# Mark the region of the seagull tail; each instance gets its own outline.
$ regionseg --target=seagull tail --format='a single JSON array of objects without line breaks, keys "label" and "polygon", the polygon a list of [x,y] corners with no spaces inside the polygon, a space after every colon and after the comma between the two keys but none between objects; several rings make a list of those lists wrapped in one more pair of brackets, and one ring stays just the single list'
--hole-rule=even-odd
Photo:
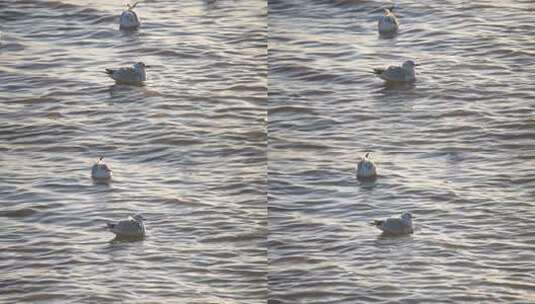
[{"label": "seagull tail", "polygon": [[115,70],[109,69],[105,69],[104,73],[109,74],[107,75],[112,75],[114,71]]},{"label": "seagull tail", "polygon": [[114,228],[115,228],[116,224],[110,223],[105,224],[107,225],[106,228],[110,229],[110,230]]},{"label": "seagull tail", "polygon": [[380,75],[384,73],[385,69],[381,68],[374,68],[373,71],[374,74]]},{"label": "seagull tail", "polygon": [[382,224],[383,224],[384,221],[380,220],[374,220],[373,222],[369,223],[370,225],[374,226],[378,226]]}]

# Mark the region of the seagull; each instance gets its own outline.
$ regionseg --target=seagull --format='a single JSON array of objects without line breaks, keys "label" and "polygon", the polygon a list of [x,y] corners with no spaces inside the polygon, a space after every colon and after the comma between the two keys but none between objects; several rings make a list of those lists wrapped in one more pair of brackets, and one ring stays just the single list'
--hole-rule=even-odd
[{"label": "seagull", "polygon": [[120,17],[120,29],[123,30],[135,30],[140,26],[140,22],[138,17],[137,15],[133,10],[137,5],[140,2],[137,2],[132,5],[128,4],[127,5],[127,10],[123,11]]},{"label": "seagull", "polygon": [[408,212],[404,212],[400,218],[389,218],[385,220],[376,220],[370,224],[377,227],[379,229],[386,235],[405,235],[413,233],[412,218],[413,218],[412,214]]},{"label": "seagull", "polygon": [[417,79],[415,77],[415,72],[414,68],[418,65],[411,60],[407,60],[400,66],[390,66],[386,69],[382,68],[375,68],[372,72],[380,78],[387,82],[402,83],[408,83],[413,82]]},{"label": "seagull", "polygon": [[107,223],[107,228],[112,232],[116,234],[116,237],[143,237],[145,234],[145,228],[143,222],[144,218],[139,213],[133,216],[129,216],[127,220],[123,220],[113,223]]},{"label": "seagull", "polygon": [[124,84],[141,85],[146,79],[146,75],[145,68],[149,67],[142,62],[138,62],[133,65],[133,67],[128,67],[116,69],[105,69],[105,73],[107,74],[119,84]]},{"label": "seagull", "polygon": [[111,179],[112,175],[112,171],[106,164],[102,162],[103,158],[103,156],[101,156],[97,162],[92,166],[91,175],[93,179],[100,181],[106,181]]},{"label": "seagull", "polygon": [[365,155],[359,162],[356,169],[356,173],[357,179],[362,180],[372,180],[376,178],[377,177],[376,166],[374,162],[370,159],[370,153],[366,153]]},{"label": "seagull", "polygon": [[378,29],[380,34],[391,34],[396,33],[399,27],[399,23],[396,17],[392,12],[393,11],[393,7],[389,9],[387,8],[384,9],[384,15],[379,17],[378,24]]}]

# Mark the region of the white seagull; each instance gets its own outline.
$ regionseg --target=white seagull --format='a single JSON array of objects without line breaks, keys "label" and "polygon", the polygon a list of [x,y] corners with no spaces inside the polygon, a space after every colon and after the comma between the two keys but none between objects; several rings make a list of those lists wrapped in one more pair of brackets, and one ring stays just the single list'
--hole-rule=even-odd
[{"label": "white seagull", "polygon": [[384,15],[379,17],[378,24],[378,29],[380,34],[391,34],[396,33],[399,27],[399,22],[395,15],[392,13],[393,9],[393,7],[389,9],[385,8],[384,11]]},{"label": "white seagull", "polygon": [[133,65],[133,67],[128,67],[116,69],[105,69],[105,73],[107,74],[119,84],[124,84],[141,85],[146,79],[146,75],[145,68],[149,67],[142,62],[138,62]]},{"label": "white seagull", "polygon": [[413,218],[412,214],[408,212],[404,212],[400,218],[389,218],[385,220],[376,220],[370,224],[375,226],[382,231],[386,235],[405,235],[413,233],[412,218]]},{"label": "white seagull", "polygon": [[93,179],[100,181],[107,181],[111,179],[112,175],[112,171],[108,166],[108,165],[103,162],[103,157],[101,156],[97,162],[92,166],[91,175]]},{"label": "white seagull", "polygon": [[375,68],[372,72],[380,78],[387,82],[400,83],[408,83],[416,81],[415,72],[415,66],[418,65],[411,60],[407,60],[400,66],[390,66],[386,69],[382,68]]},{"label": "white seagull", "polygon": [[123,220],[113,223],[107,223],[107,227],[111,232],[115,233],[117,237],[143,237],[145,234],[145,227],[143,223],[144,218],[139,214],[133,216],[129,216],[127,220]]},{"label": "white seagull", "polygon": [[135,12],[133,10],[139,2],[137,2],[132,5],[128,4],[127,5],[127,10],[123,11],[120,17],[120,29],[123,30],[135,30],[140,26],[140,22],[139,18]]},{"label": "white seagull", "polygon": [[356,175],[357,179],[362,180],[372,180],[376,178],[377,176],[377,171],[375,163],[370,159],[370,153],[366,153],[365,155],[359,162],[356,169]]}]

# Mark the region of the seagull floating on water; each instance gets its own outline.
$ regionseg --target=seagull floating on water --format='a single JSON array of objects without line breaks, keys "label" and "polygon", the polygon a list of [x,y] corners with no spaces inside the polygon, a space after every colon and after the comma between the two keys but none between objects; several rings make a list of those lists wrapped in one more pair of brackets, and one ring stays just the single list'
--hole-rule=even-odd
[{"label": "seagull floating on water", "polygon": [[123,220],[113,223],[107,223],[107,228],[112,232],[116,234],[116,237],[131,237],[129,238],[138,237],[143,237],[145,234],[145,227],[143,221],[144,220],[143,215],[137,214],[133,216],[129,216],[127,220]]},{"label": "seagull floating on water", "polygon": [[133,67],[128,67],[116,69],[106,69],[105,72],[107,74],[119,84],[124,84],[141,85],[146,79],[146,75],[145,68],[149,67],[142,62],[138,62],[133,65]]},{"label": "seagull floating on water", "polygon": [[392,13],[393,9],[393,7],[389,9],[387,8],[384,9],[384,15],[379,17],[378,24],[378,29],[380,34],[391,34],[396,33],[399,28],[399,22],[396,16]]},{"label": "seagull floating on water", "polygon": [[412,218],[413,218],[412,214],[408,212],[404,212],[400,218],[389,218],[385,220],[376,220],[370,224],[375,226],[382,231],[386,235],[405,235],[413,233]]},{"label": "seagull floating on water", "polygon": [[372,180],[376,178],[377,177],[376,166],[374,162],[370,159],[370,153],[366,153],[364,157],[360,160],[357,166],[356,173],[357,179],[362,180]]},{"label": "seagull floating on water", "polygon": [[380,78],[388,82],[399,83],[408,83],[416,81],[415,72],[415,66],[418,66],[415,62],[411,60],[407,60],[400,66],[390,66],[386,69],[382,68],[375,68],[372,72]]},{"label": "seagull floating on water", "polygon": [[100,181],[107,181],[111,179],[112,175],[112,171],[103,161],[102,162],[103,158],[102,155],[99,160],[92,166],[91,175],[93,179]]},{"label": "seagull floating on water", "polygon": [[140,2],[137,2],[132,5],[128,4],[127,5],[127,10],[123,11],[120,17],[120,29],[123,30],[135,30],[140,26],[140,22],[139,18],[135,12],[133,10],[137,5]]}]

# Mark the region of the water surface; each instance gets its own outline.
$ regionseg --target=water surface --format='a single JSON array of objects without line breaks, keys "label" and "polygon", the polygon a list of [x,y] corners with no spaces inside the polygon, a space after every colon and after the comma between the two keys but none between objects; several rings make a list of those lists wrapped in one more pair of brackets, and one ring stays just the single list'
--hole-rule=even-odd
[{"label": "water surface", "polygon": [[[266,3],[262,1],[143,1],[136,9],[143,23],[139,31],[130,33],[118,31],[118,17],[123,8],[122,2],[98,1],[17,1],[0,1],[1,38],[0,49],[0,202],[0,270],[0,302],[13,303],[205,303],[264,303],[267,296],[266,265],[266,84]],[[113,242],[113,235],[104,229],[105,221],[121,219],[140,211],[146,219],[147,237],[140,242]],[[138,60],[150,65],[146,86],[116,86],[102,71],[106,68],[129,66]],[[100,155],[104,155],[115,175],[110,185],[95,185],[90,178],[90,166]]]},{"label": "water surface", "polygon": [[[401,2],[396,10],[401,22],[400,35],[385,40],[377,35],[377,18],[384,3],[371,1],[318,1],[269,1],[269,124],[268,128],[269,258],[270,303],[533,303],[535,292],[535,174],[533,169],[535,164],[535,84],[533,80],[535,47],[533,2],[444,1],[425,4],[415,1]],[[371,68],[399,64],[408,59],[417,61],[417,83],[406,86],[387,86],[370,73]],[[415,216],[415,234],[409,237],[385,238],[367,222],[399,214],[410,210]],[[376,183],[358,183],[354,177],[357,160],[370,150],[381,174]]]}]

